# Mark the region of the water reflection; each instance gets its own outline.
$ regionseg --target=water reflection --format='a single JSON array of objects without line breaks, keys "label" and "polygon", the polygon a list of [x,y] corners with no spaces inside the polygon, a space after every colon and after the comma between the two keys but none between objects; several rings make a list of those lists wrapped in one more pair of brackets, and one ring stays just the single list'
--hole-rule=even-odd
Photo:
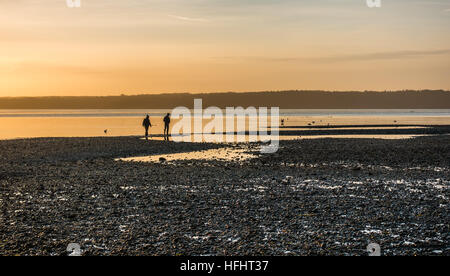
[{"label": "water reflection", "polygon": [[[39,137],[78,137],[113,136],[132,136],[145,135],[142,126],[142,121],[146,114],[150,114],[150,118],[153,126],[150,130],[150,135],[158,135],[163,133],[163,127],[162,116],[166,110],[0,110],[0,139],[28,138]],[[299,131],[321,128],[341,126],[340,130],[360,129],[352,127],[355,125],[366,126],[379,130],[399,129],[419,128],[424,125],[450,125],[450,110],[444,110],[428,111],[424,113],[408,113],[404,111],[383,111],[383,116],[372,110],[347,112],[328,110],[309,112],[299,110],[287,112],[282,110],[280,119],[285,119],[285,127],[280,127],[280,131],[301,130]],[[204,125],[211,120],[203,120]],[[178,121],[174,119],[172,126]],[[359,134],[354,137],[361,137]]]},{"label": "water reflection", "polygon": [[184,161],[193,160],[216,161],[222,161],[226,162],[233,161],[240,162],[257,157],[256,154],[249,153],[247,149],[239,148],[234,148],[228,147],[226,148],[212,149],[208,150],[188,152],[178,153],[147,156],[136,157],[120,158],[116,159],[116,161],[137,162],[160,163],[179,161],[184,160]]}]

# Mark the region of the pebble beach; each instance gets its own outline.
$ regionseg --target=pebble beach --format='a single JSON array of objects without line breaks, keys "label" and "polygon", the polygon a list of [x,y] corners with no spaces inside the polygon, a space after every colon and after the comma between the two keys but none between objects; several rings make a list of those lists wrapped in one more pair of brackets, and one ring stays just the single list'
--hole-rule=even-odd
[{"label": "pebble beach", "polygon": [[[42,138],[7,140],[0,140],[0,219],[0,255],[67,255],[66,247],[71,243],[79,243],[83,255],[118,255],[223,256],[248,255],[252,256],[319,255],[367,255],[366,247],[370,243],[379,243],[382,255],[450,255],[449,217],[450,145],[449,127],[441,126],[433,135],[408,139],[301,139],[280,141],[280,150],[274,154],[263,155],[258,152],[259,143],[232,144],[178,143],[159,141],[146,141],[138,137]],[[129,157],[173,154],[218,149],[235,149],[244,155],[255,155],[252,159],[235,156],[228,160],[194,159],[152,162],[131,162],[120,159]]]}]

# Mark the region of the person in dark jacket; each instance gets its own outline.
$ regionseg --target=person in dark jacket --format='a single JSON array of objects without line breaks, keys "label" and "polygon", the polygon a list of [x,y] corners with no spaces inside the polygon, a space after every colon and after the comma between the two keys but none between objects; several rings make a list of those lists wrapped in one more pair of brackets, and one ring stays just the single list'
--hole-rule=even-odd
[{"label": "person in dark jacket", "polygon": [[147,115],[145,119],[144,119],[142,124],[145,129],[145,137],[147,141],[148,139],[148,138],[149,132],[148,134],[149,127],[151,127],[152,126],[149,118],[149,115]]},{"label": "person in dark jacket", "polygon": [[164,120],[164,140],[169,140],[169,134],[170,118],[170,113],[166,113],[168,114],[164,117],[163,122]]}]

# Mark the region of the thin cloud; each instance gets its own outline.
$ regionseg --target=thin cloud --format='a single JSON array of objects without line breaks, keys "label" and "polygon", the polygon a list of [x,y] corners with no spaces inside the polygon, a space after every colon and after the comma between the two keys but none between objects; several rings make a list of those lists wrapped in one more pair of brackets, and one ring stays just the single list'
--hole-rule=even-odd
[{"label": "thin cloud", "polygon": [[180,20],[184,21],[195,22],[208,22],[208,20],[203,18],[195,18],[182,16],[174,15],[168,15],[169,17]]},{"label": "thin cloud", "polygon": [[275,62],[294,62],[298,61],[317,62],[337,62],[360,61],[389,60],[396,59],[400,59],[417,58],[429,56],[447,55],[450,54],[450,49],[446,49],[442,50],[416,51],[413,50],[405,51],[382,52],[362,54],[348,55],[333,56],[323,57],[221,57],[227,59],[258,61]]},{"label": "thin cloud", "polygon": [[337,57],[319,58],[320,59],[328,60],[333,61],[356,61],[375,60],[398,59],[411,58],[415,58],[427,56],[443,55],[450,54],[450,49],[446,49],[442,50],[420,51],[410,50],[402,51],[386,52],[372,53],[356,55],[349,55]]},{"label": "thin cloud", "polygon": [[43,74],[56,74],[63,73],[61,74],[84,75],[107,75],[115,72],[111,69],[99,68],[95,67],[83,66],[64,64],[58,64],[35,62],[20,62],[10,66],[9,71],[13,73],[20,73]]}]

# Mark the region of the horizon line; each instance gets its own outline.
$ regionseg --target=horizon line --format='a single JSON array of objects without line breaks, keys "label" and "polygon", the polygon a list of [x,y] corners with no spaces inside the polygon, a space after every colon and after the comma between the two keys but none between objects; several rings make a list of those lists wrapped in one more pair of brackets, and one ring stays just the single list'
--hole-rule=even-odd
[{"label": "horizon line", "polygon": [[226,91],[204,92],[168,92],[154,93],[132,94],[127,94],[123,93],[119,94],[103,95],[65,95],[61,96],[53,95],[29,96],[0,96],[0,100],[2,98],[59,98],[82,97],[92,97],[90,98],[99,97],[117,97],[140,96],[149,96],[172,95],[188,95],[221,94],[234,94],[267,93],[274,93],[297,92],[314,92],[337,93],[388,93],[411,92],[450,92],[450,89],[413,89],[391,90],[310,90],[312,89],[304,90],[293,89],[291,90],[272,90],[250,91]]}]

